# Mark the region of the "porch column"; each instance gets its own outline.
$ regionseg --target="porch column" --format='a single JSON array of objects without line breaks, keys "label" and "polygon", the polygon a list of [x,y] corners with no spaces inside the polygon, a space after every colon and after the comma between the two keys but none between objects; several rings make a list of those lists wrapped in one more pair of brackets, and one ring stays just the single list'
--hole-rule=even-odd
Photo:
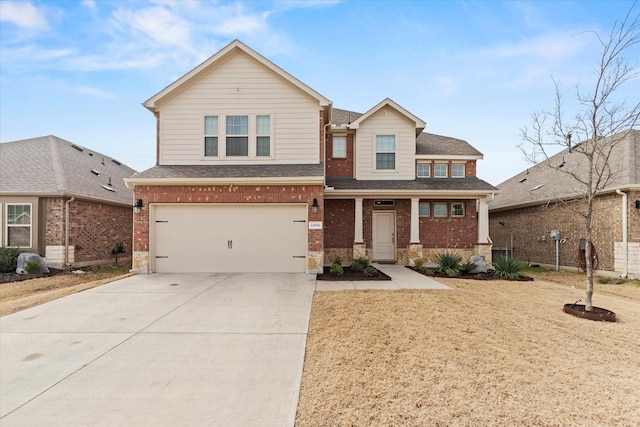
[{"label": "porch column", "polygon": [[363,198],[355,198],[355,224],[354,243],[363,243]]},{"label": "porch column", "polygon": [[411,212],[410,235],[410,243],[420,243],[419,230],[419,198],[411,198]]},{"label": "porch column", "polygon": [[478,243],[483,244],[490,243],[489,234],[489,225],[488,202],[486,197],[484,198],[478,199]]}]

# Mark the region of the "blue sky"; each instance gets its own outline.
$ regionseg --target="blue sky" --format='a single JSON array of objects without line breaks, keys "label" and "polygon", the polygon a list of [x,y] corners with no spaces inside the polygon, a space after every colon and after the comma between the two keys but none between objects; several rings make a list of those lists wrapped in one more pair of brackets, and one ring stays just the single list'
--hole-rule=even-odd
[{"label": "blue sky", "polygon": [[[478,176],[495,185],[528,167],[519,148],[521,128],[530,124],[533,111],[553,109],[554,91],[552,77],[561,82],[570,98],[577,84],[589,89],[600,50],[594,31],[606,36],[616,21],[623,19],[633,1],[462,1],[396,1],[256,1],[252,2],[144,1],[0,1],[0,141],[5,142],[52,134],[115,158],[140,171],[155,165],[155,119],[140,104],[233,40],[237,38],[331,100],[336,108],[365,112],[387,96],[427,122],[427,132],[465,139],[486,156],[478,165]],[[636,80],[627,87],[629,99],[640,99],[640,81]],[[638,47],[628,57],[640,61]]]}]

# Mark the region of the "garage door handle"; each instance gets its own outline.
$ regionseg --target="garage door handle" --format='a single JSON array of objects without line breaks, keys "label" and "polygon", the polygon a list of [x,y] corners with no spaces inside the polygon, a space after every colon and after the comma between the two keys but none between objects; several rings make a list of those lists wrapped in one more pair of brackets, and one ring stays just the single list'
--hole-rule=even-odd
[{"label": "garage door handle", "polygon": [[293,256],[293,258],[304,258],[307,256],[302,255],[300,256]]},{"label": "garage door handle", "polygon": [[163,258],[170,258],[167,256],[155,256],[156,259]]},{"label": "garage door handle", "polygon": [[228,240],[228,249],[232,249],[233,248],[233,244],[232,240]]}]

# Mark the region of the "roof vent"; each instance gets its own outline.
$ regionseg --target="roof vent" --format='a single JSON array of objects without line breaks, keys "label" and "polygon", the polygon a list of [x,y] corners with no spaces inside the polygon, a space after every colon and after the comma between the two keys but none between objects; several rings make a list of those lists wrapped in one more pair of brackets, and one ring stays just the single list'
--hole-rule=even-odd
[{"label": "roof vent", "polygon": [[539,189],[544,186],[544,184],[540,184],[530,189],[530,191],[534,191]]},{"label": "roof vent", "polygon": [[115,159],[111,159],[112,162],[119,166],[121,165],[121,162],[120,162]]},{"label": "roof vent", "polygon": [[84,150],[84,149],[74,144],[71,144],[71,147],[81,152],[85,151]]},{"label": "roof vent", "polygon": [[97,176],[100,176],[101,174],[100,172],[94,169],[92,169],[91,172],[92,173]]},{"label": "roof vent", "polygon": [[519,183],[522,183],[528,179],[525,177],[521,179],[520,178]]},{"label": "roof vent", "polygon": [[110,185],[102,185],[102,189],[103,188],[111,192],[115,192],[115,188],[114,190]]}]

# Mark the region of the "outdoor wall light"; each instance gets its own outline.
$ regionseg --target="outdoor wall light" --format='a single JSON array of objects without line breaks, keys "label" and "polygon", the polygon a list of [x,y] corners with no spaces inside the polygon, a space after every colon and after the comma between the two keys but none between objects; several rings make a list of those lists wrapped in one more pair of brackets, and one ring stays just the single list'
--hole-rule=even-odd
[{"label": "outdoor wall light", "polygon": [[319,207],[317,198],[314,198],[313,201],[311,208],[312,208],[312,213],[317,214],[319,210]]},{"label": "outdoor wall light", "polygon": [[138,198],[134,206],[134,212],[135,214],[139,214],[143,205],[143,200]]}]

